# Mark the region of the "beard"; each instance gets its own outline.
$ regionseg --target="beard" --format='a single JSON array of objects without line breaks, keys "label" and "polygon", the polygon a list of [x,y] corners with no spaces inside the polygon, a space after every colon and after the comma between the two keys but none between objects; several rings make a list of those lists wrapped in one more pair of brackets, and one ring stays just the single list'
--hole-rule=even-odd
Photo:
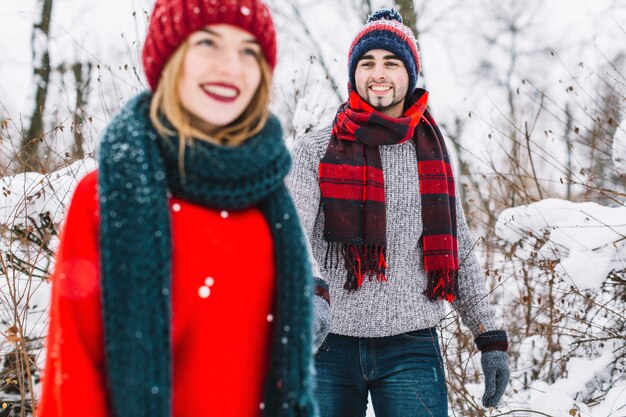
[{"label": "beard", "polygon": [[405,96],[399,96],[396,89],[394,87],[394,94],[390,97],[384,97],[374,96],[373,94],[371,97],[368,90],[367,98],[366,102],[372,106],[376,110],[380,112],[385,112],[390,109],[392,109],[404,103]]},{"label": "beard", "polygon": [[387,110],[395,107],[400,104],[404,101],[404,97],[398,97],[394,94],[390,102],[384,104],[385,98],[381,97],[374,97],[369,100],[368,101],[371,106],[378,111],[383,112]]}]

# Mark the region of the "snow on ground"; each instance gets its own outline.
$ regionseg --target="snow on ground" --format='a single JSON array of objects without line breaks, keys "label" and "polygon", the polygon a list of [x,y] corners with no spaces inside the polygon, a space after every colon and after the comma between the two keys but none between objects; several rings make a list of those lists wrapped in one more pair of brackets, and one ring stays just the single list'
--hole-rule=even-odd
[{"label": "snow on ground", "polygon": [[528,400],[529,409],[547,414],[551,416],[567,416],[574,408],[584,416],[607,417],[617,417],[626,415],[626,398],[618,398],[618,392],[624,393],[624,386],[620,387],[616,386],[617,390],[600,403],[592,408],[573,400],[579,393],[584,392],[588,383],[595,379],[606,379],[607,368],[616,360],[611,352],[606,351],[599,357],[594,359],[584,358],[571,358],[567,365],[567,377],[562,378],[551,384],[538,380],[532,383],[530,389],[524,393]]}]

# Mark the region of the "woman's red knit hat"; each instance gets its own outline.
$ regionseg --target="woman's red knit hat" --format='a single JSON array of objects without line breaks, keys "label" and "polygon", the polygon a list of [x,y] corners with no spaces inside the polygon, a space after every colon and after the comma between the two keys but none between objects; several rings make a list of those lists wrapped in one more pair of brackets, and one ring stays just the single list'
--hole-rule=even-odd
[{"label": "woman's red knit hat", "polygon": [[171,56],[190,34],[210,24],[230,24],[248,32],[254,36],[258,42],[272,71],[276,64],[276,35],[273,21],[268,7],[262,0],[157,0],[150,20],[142,55],[143,66],[149,84],[152,90],[156,89],[163,69]]}]

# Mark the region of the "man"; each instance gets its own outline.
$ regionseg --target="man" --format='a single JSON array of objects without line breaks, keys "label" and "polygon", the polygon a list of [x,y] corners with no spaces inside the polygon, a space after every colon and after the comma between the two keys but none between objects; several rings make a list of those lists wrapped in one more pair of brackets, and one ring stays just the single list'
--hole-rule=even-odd
[{"label": "man", "polygon": [[426,108],[428,93],[416,87],[419,59],[415,39],[396,11],[386,9],[375,12],[353,41],[349,54],[349,99],[339,109],[332,126],[309,134],[297,141],[293,153],[293,166],[288,183],[311,246],[318,286],[316,338],[321,342],[330,309],[330,333],[316,356],[317,394],[321,417],[364,417],[370,392],[376,416],[428,416],[443,417],[448,415],[444,367],[438,342],[436,327],[445,315],[445,303],[449,301],[476,338],[485,377],[484,407],[496,406],[504,393],[509,377],[506,352],[508,345],[506,333],[497,327],[476,257],[471,251],[473,245],[461,206],[455,197],[455,186],[444,140],[434,120]]}]

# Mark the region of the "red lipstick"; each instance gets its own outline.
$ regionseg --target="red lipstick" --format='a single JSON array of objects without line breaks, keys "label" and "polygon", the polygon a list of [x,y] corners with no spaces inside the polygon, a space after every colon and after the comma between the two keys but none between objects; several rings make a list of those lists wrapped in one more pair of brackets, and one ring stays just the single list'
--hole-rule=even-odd
[{"label": "red lipstick", "polygon": [[236,100],[240,94],[240,89],[237,87],[231,84],[220,82],[214,82],[212,83],[206,83],[200,84],[201,88],[206,95],[214,100],[221,102],[228,103],[232,102]]}]

